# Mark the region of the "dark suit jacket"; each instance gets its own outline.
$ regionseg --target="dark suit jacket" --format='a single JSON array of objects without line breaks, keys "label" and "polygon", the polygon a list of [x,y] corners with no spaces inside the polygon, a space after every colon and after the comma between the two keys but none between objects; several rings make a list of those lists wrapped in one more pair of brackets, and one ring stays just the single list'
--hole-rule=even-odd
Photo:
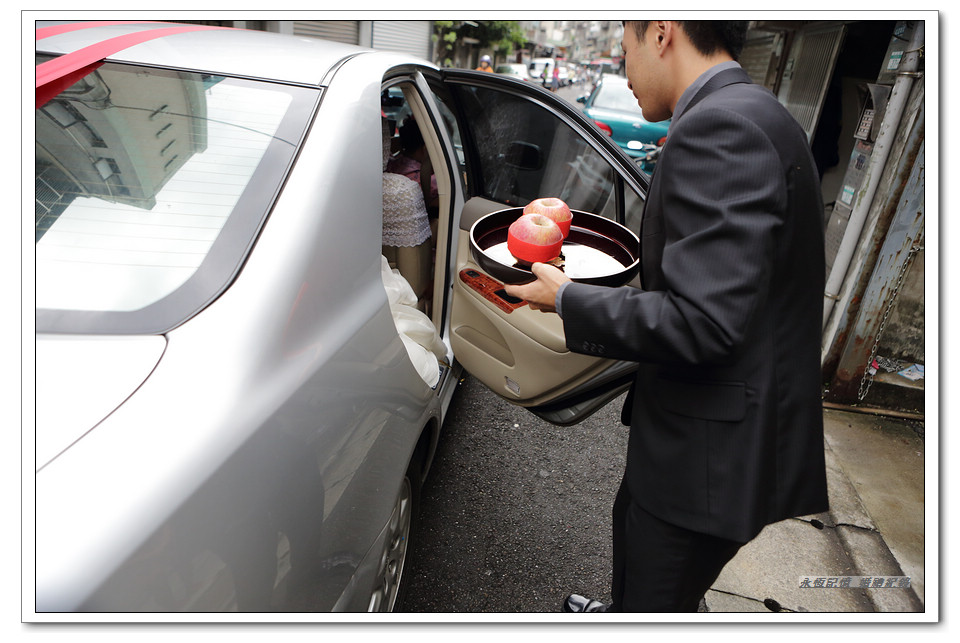
[{"label": "dark suit jacket", "polygon": [[820,342],[825,271],[823,213],[818,175],[805,135],[798,124],[769,91],[752,83],[740,68],[716,74],[674,120],[653,177],[641,224],[641,289],[611,288],[572,283],[563,291],[561,302],[567,345],[572,351],[640,362],[638,373],[624,408],[624,421],[631,426],[625,478],[633,497],[650,513],[682,527],[746,543],[769,522],[827,510],[820,380]]}]

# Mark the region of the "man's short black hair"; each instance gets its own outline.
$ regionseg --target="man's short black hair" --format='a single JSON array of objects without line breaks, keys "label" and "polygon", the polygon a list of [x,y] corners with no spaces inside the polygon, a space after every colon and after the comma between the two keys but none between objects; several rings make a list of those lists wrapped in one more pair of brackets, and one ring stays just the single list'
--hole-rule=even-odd
[{"label": "man's short black hair", "polygon": [[[676,21],[686,34],[698,52],[705,56],[709,56],[720,50],[726,51],[733,59],[738,61],[746,40],[748,21]],[[624,21],[625,28],[631,22],[639,39],[643,39],[650,21]]]}]

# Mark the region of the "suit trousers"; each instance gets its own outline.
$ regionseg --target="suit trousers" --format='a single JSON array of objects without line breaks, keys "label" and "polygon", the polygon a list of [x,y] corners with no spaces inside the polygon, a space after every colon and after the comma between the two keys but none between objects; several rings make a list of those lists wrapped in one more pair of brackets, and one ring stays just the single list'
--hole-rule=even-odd
[{"label": "suit trousers", "polygon": [[689,530],[663,521],[643,509],[631,495],[624,477],[614,503],[613,514],[613,575],[611,612],[697,612],[700,601],[725,566],[745,543],[737,542]]}]

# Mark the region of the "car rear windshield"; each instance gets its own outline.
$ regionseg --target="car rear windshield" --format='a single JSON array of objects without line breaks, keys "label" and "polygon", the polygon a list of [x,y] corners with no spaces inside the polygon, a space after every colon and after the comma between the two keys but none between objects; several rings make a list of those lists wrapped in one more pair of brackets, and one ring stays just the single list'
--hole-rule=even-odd
[{"label": "car rear windshield", "polygon": [[35,285],[38,332],[93,333],[150,333],[167,331],[200,310],[227,286],[241,266],[277,194],[317,102],[319,90],[196,73],[105,63],[36,109],[36,228]]},{"label": "car rear windshield", "polygon": [[594,107],[630,112],[635,112],[639,118],[641,112],[636,98],[626,83],[602,83],[597,90],[597,94],[593,102]]}]

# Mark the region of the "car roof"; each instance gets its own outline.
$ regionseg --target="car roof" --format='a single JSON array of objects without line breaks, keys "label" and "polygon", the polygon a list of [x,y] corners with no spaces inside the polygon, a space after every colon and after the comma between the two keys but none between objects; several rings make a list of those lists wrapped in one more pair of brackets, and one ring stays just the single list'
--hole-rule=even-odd
[{"label": "car roof", "polygon": [[180,23],[148,22],[92,22],[37,22],[36,52],[56,55],[70,53],[89,47],[100,47],[109,52],[110,38],[130,38],[133,33],[151,37],[150,30],[183,28],[177,32],[144,41],[108,54],[105,59],[146,65],[178,68],[230,76],[241,76],[312,85],[324,84],[324,79],[347,59],[373,50],[311,37],[283,35],[274,33],[242,29],[205,27]]}]

